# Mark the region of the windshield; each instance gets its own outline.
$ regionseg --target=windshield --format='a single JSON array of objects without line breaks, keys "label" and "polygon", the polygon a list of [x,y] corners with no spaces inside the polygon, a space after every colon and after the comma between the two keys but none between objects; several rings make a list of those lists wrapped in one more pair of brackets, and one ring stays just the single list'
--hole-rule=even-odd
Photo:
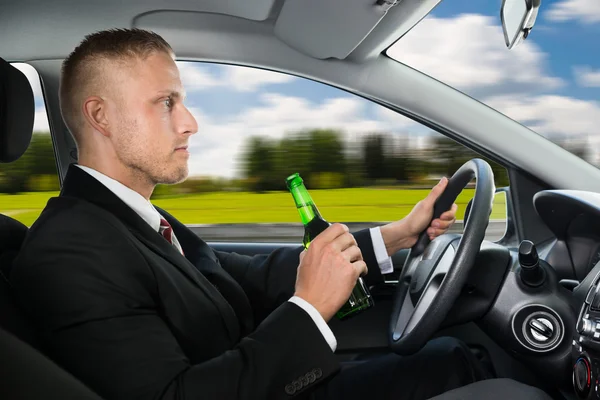
[{"label": "windshield", "polygon": [[543,1],[537,21],[528,39],[512,50],[506,48],[499,14],[502,1],[445,0],[429,16],[387,50],[388,56],[447,84],[492,107],[549,139],[596,166],[600,166],[600,105],[598,98],[600,91],[600,54],[597,43],[600,33],[600,0],[567,0]]}]

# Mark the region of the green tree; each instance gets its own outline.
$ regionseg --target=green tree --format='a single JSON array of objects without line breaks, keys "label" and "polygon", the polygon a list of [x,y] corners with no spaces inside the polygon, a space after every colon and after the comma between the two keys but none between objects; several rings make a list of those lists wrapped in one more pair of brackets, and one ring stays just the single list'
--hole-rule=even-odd
[{"label": "green tree", "polygon": [[278,141],[271,141],[258,137],[249,138],[243,157],[243,165],[244,175],[251,190],[258,192],[270,190],[285,190],[285,178],[291,174],[297,172],[301,174],[307,182],[307,186],[320,187],[340,187],[345,185],[346,159],[344,152],[344,144],[340,132],[332,130],[317,130],[302,131],[290,134]]},{"label": "green tree", "polygon": [[[262,192],[269,190],[274,190],[277,186],[274,176],[275,164],[275,157],[277,145],[266,139],[259,137],[251,137],[245,152],[243,162],[246,179],[249,183],[251,191]],[[278,189],[284,189],[284,181],[285,177],[283,177]]]},{"label": "green tree", "polygon": [[287,176],[297,172],[301,174],[305,179],[310,177],[312,170],[311,166],[312,154],[312,146],[311,139],[307,132],[299,132],[282,138],[277,145],[277,149],[274,156],[275,160],[275,172],[283,182]]},{"label": "green tree", "polygon": [[33,155],[31,173],[33,175],[57,175],[56,160],[51,135],[47,132],[45,133],[36,133],[33,135],[31,143],[28,150]]},{"label": "green tree", "polygon": [[344,144],[342,140],[340,132],[332,130],[325,130],[311,130],[308,134],[312,150],[311,155],[311,166],[310,164],[311,173],[336,172],[340,173],[344,172],[346,165],[344,151]]},{"label": "green tree", "polygon": [[33,134],[30,145],[25,153],[17,161],[7,164],[2,164],[0,171],[0,192],[9,193],[17,193],[27,191],[40,191],[58,188],[58,179],[53,145],[51,135],[47,132]]},{"label": "green tree", "polygon": [[33,165],[31,153],[27,152],[17,160],[11,163],[0,165],[0,192],[11,194],[16,194],[27,190],[27,185],[30,175],[31,166]]},{"label": "green tree", "polygon": [[495,183],[497,187],[507,186],[509,184],[508,173],[504,167],[486,157],[480,155],[474,151],[451,139],[443,136],[438,136],[434,141],[434,145],[432,149],[432,158],[436,163],[434,167],[435,172],[443,174],[449,177],[468,160],[475,158],[481,158],[490,164],[495,178]]},{"label": "green tree", "polygon": [[373,181],[386,177],[386,170],[385,165],[386,163],[384,151],[385,141],[385,136],[382,134],[371,134],[364,139],[363,146],[363,151],[364,169],[367,179]]}]

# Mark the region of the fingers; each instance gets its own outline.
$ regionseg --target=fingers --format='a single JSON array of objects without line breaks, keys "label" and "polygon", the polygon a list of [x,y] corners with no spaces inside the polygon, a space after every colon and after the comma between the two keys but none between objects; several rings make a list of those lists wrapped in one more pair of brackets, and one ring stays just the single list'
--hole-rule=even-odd
[{"label": "fingers", "polygon": [[450,210],[442,213],[440,217],[432,221],[431,225],[427,230],[427,234],[431,240],[447,232],[456,220],[456,212],[458,208],[457,204],[453,204]]},{"label": "fingers", "polygon": [[458,208],[457,204],[453,204],[450,210],[446,211],[447,212],[442,213],[440,217],[432,221],[430,225],[431,228],[447,229],[455,222],[456,218],[456,212]]},{"label": "fingers", "polygon": [[431,228],[431,227],[427,229],[427,234],[431,240],[435,239],[435,238],[444,234],[447,232],[447,229]]},{"label": "fingers", "polygon": [[355,269],[359,277],[367,274],[368,273],[368,269],[366,263],[362,260],[354,262],[353,261],[352,265]]},{"label": "fingers", "polygon": [[349,233],[345,233],[345,234],[338,236],[335,240],[331,242],[332,247],[337,251],[342,252],[349,248],[353,246],[356,248],[357,244],[356,240],[353,235]]},{"label": "fingers", "polygon": [[363,260],[362,253],[359,247],[357,246],[352,246],[345,249],[342,253],[343,257],[349,262],[352,263],[356,261],[360,261]]},{"label": "fingers", "polygon": [[445,177],[443,177],[438,184],[435,185],[425,199],[425,201],[426,201],[432,205],[433,205],[439,196],[443,193],[446,188],[448,183],[448,179]]},{"label": "fingers", "polygon": [[443,230],[447,230],[455,221],[454,217],[450,220],[445,220],[437,219],[431,222],[430,228]]},{"label": "fingers", "polygon": [[306,250],[303,250],[299,255],[299,262],[302,263],[302,261],[304,258],[306,254]]},{"label": "fingers", "polygon": [[330,226],[317,236],[313,242],[318,243],[328,243],[334,240],[338,237],[344,234],[350,232],[347,226],[343,224],[335,223]]},{"label": "fingers", "polygon": [[449,221],[454,219],[456,215],[458,208],[457,204],[454,203],[450,209],[451,210],[446,211],[440,215],[439,219]]}]

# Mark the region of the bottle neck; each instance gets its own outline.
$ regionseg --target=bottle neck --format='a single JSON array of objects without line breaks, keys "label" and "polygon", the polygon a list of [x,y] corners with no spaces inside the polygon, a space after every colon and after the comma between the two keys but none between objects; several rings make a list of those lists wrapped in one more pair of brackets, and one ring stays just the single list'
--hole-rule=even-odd
[{"label": "bottle neck", "polygon": [[320,214],[315,204],[303,183],[297,186],[290,189],[293,198],[300,215],[303,224],[306,225],[311,221],[317,217],[323,219]]}]

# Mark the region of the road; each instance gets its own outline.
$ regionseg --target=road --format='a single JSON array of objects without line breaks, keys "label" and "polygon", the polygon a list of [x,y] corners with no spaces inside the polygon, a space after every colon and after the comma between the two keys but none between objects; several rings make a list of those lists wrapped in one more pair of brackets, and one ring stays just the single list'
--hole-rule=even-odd
[{"label": "road", "polygon": [[[288,243],[300,243],[303,235],[303,228],[301,224],[229,224],[207,225],[188,225],[193,231],[205,241],[218,242],[265,242]],[[486,234],[486,240],[494,241],[499,239],[504,235],[505,225],[505,221],[490,221]],[[346,223],[351,231],[355,231],[375,226],[382,224],[380,223]],[[462,232],[463,226],[463,221],[457,221],[450,231],[456,232]]]}]

